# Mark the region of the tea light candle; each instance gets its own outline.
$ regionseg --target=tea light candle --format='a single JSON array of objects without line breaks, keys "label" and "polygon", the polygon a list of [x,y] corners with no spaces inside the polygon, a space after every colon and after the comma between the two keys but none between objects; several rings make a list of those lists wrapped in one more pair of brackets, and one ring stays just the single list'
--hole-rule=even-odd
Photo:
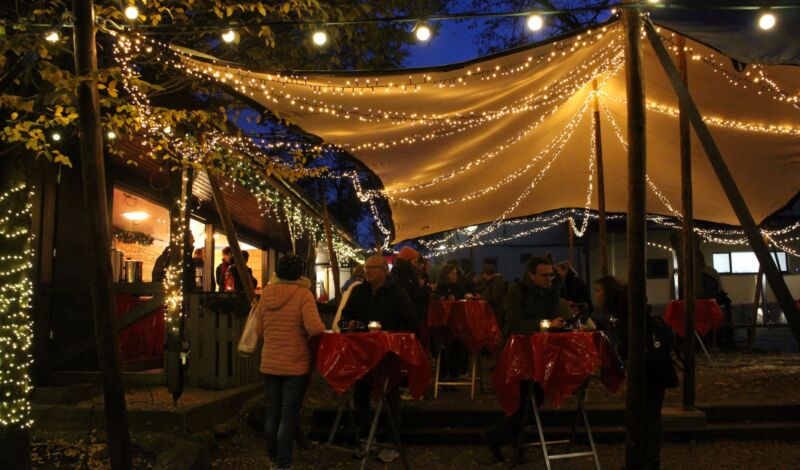
[{"label": "tea light candle", "polygon": [[374,321],[372,321],[368,323],[368,329],[373,332],[379,331],[381,330],[381,326],[380,322]]},{"label": "tea light candle", "polygon": [[550,321],[546,319],[540,321],[540,331],[546,331],[548,330],[550,325]]}]

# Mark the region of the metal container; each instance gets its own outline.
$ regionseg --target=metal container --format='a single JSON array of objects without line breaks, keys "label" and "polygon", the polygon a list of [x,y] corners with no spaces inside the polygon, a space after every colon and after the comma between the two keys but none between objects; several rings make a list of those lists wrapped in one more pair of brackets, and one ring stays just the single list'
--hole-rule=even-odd
[{"label": "metal container", "polygon": [[124,253],[120,250],[113,248],[111,249],[112,277],[114,283],[119,282],[124,279],[123,273]]},{"label": "metal container", "polygon": [[143,265],[143,261],[129,260],[124,261],[125,272],[125,276],[126,282],[131,283],[138,283],[142,282]]}]

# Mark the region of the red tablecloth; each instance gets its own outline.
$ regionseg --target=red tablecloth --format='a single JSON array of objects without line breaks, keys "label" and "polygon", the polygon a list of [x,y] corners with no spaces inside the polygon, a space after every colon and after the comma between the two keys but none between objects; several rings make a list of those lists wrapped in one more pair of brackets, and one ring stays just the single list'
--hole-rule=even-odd
[{"label": "red tablecloth", "polygon": [[[122,361],[133,361],[157,358],[163,357],[165,338],[164,309],[161,307],[156,309],[151,313],[123,330],[119,334],[120,357]],[[132,308],[150,299],[138,297],[128,294],[119,294],[115,295],[116,314],[117,318],[123,318]]]},{"label": "red tablecloth", "polygon": [[564,399],[573,393],[598,367],[601,371],[601,380],[609,390],[615,393],[623,382],[625,376],[622,363],[607,337],[602,332],[569,332],[565,333],[538,333],[530,335],[515,334],[510,337],[496,364],[492,379],[499,402],[509,416],[520,406],[520,382],[534,380],[543,388],[545,396],[556,408],[560,407]]},{"label": "red tablecloth", "polygon": [[430,301],[427,316],[421,326],[420,337],[424,345],[429,349],[431,340],[434,340],[446,346],[450,344],[453,339],[459,339],[472,354],[478,354],[483,347],[487,347],[496,354],[502,344],[502,336],[493,311],[488,301],[471,301]]},{"label": "red tablecloth", "polygon": [[[713,331],[720,327],[724,321],[724,316],[722,311],[714,299],[697,299],[695,302],[695,315],[696,331],[702,336],[706,335],[709,331]],[[663,317],[665,322],[680,336],[684,336],[685,300],[674,300],[668,304]]]},{"label": "red tablecloth", "polygon": [[432,378],[432,370],[425,351],[413,333],[389,332],[376,332],[374,333],[325,333],[321,335],[317,353],[316,366],[317,370],[337,393],[344,393],[358,380],[370,372],[377,375],[376,385],[383,383],[383,379],[388,377],[391,388],[408,375],[410,393],[415,397],[421,397]]}]

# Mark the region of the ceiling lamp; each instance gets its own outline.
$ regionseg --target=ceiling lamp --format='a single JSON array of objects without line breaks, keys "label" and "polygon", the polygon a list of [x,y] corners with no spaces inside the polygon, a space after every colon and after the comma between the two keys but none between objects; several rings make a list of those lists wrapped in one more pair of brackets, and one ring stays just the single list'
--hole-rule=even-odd
[{"label": "ceiling lamp", "polygon": [[57,30],[53,30],[48,33],[45,37],[46,41],[51,43],[55,43],[59,41],[60,40],[60,36],[58,31]]},{"label": "ceiling lamp", "polygon": [[772,13],[768,13],[768,12],[761,15],[758,21],[759,27],[763,30],[771,30],[775,26],[776,22],[776,18]]},{"label": "ceiling lamp", "polygon": [[232,30],[228,30],[222,34],[222,38],[225,43],[232,43],[236,39],[236,35],[235,31],[231,29]]},{"label": "ceiling lamp", "polygon": [[135,20],[139,17],[139,12],[138,8],[134,5],[129,5],[129,6],[125,8],[124,13],[125,17],[130,20]]},{"label": "ceiling lamp", "polygon": [[132,221],[136,222],[145,220],[151,216],[147,212],[139,211],[128,211],[130,212],[125,212],[120,215],[125,218]]},{"label": "ceiling lamp", "polygon": [[315,45],[319,46],[323,46],[327,41],[327,34],[323,31],[317,31],[313,33],[312,39]]},{"label": "ceiling lamp", "polygon": [[418,41],[424,42],[430,39],[432,34],[430,28],[424,23],[419,23],[415,29],[415,35]]}]

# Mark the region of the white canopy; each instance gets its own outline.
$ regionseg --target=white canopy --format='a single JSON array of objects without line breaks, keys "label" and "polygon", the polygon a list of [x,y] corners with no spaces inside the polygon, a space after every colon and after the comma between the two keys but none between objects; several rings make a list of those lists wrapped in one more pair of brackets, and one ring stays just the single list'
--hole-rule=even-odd
[{"label": "white canopy", "polygon": [[[357,157],[382,180],[391,205],[396,242],[459,227],[559,209],[585,207],[590,184],[592,136],[592,82],[596,81],[600,106],[607,211],[624,212],[627,207],[627,156],[624,146],[626,122],[624,55],[621,23],[614,23],[543,44],[446,68],[372,73],[273,73],[245,70],[203,58],[184,58],[185,65],[197,72],[223,80],[270,110]],[[800,69],[788,66],[750,66],[738,73],[728,57],[689,39],[689,88],[757,222],[784,206],[800,189]],[[674,216],[667,203],[680,209],[679,140],[676,97],[648,42],[643,38],[647,104],[647,172],[652,183],[648,198],[648,212]],[[739,224],[699,144],[693,142],[695,218],[729,224]],[[662,29],[663,41],[672,48],[677,35]],[[597,208],[596,179],[592,185],[589,207]]]}]

